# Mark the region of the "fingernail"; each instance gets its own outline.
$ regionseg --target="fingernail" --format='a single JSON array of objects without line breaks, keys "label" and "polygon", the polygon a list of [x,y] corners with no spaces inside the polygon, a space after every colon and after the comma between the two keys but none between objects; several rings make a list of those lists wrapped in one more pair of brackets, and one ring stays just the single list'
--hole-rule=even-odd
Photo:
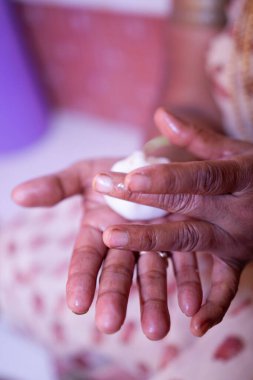
[{"label": "fingernail", "polygon": [[168,114],[164,109],[160,108],[161,109],[158,109],[156,113],[155,118],[157,121],[157,123],[164,123],[173,133],[178,134],[180,133],[180,130],[178,126],[178,119],[171,114]]},{"label": "fingernail", "polygon": [[147,191],[149,190],[151,185],[151,181],[149,177],[140,173],[136,174],[134,174],[129,177],[126,178],[126,184],[127,188],[131,191]]},{"label": "fingernail", "polygon": [[121,248],[126,246],[127,245],[129,240],[128,233],[124,231],[115,229],[111,231],[109,238],[110,246],[113,247]]},{"label": "fingernail", "polygon": [[95,190],[96,190],[103,193],[108,193],[112,191],[113,189],[113,183],[112,178],[105,174],[99,174],[101,175],[97,175],[94,180],[94,184]]},{"label": "fingernail", "polygon": [[167,126],[173,133],[178,134],[180,133],[180,129],[178,127],[176,118],[174,118],[170,115],[168,115],[168,114],[164,112],[163,115],[164,121],[166,122]]}]

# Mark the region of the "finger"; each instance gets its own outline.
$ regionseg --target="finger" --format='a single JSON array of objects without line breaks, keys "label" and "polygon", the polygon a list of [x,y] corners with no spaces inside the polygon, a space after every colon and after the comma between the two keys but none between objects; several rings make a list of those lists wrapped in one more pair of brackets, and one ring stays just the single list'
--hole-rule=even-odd
[{"label": "finger", "polygon": [[170,330],[170,320],[167,302],[167,279],[166,275],[167,259],[161,258],[156,252],[149,252],[140,256],[138,263],[138,283],[140,296],[141,316],[141,323],[144,334],[151,340],[158,340],[164,338]]},{"label": "finger", "polygon": [[213,268],[211,282],[211,288],[206,301],[199,311],[193,316],[191,323],[191,331],[196,336],[202,336],[213,326],[221,322],[227,311],[238,289],[240,274],[241,271],[233,268],[218,258],[214,258]]},{"label": "finger", "polygon": [[202,300],[202,291],[200,279],[198,270],[198,266],[196,257],[194,253],[173,252],[172,258],[174,271],[177,285],[178,293],[178,302],[181,309],[183,313],[190,317],[197,313],[201,306]]},{"label": "finger", "polygon": [[249,178],[245,178],[239,165],[236,161],[214,161],[192,162],[178,164],[162,165],[158,165],[155,167],[148,167],[136,170],[130,174],[126,176],[125,183],[126,187],[131,191],[159,194],[176,194],[180,193],[195,194],[212,194],[212,195],[229,193],[240,190],[248,184]]},{"label": "finger", "polygon": [[[82,194],[86,186],[89,185],[90,177],[95,173],[101,169],[101,165],[97,168],[96,161],[91,160],[87,160],[75,164],[68,168],[57,173],[33,179],[23,183],[15,187],[12,192],[12,198],[16,203],[26,207],[51,206],[71,196],[78,194]],[[109,165],[114,161],[110,159],[107,159],[102,161],[105,168],[110,167]]]},{"label": "finger", "polygon": [[102,232],[93,226],[88,225],[83,222],[76,240],[70,264],[66,289],[67,303],[69,307],[74,313],[81,314],[86,313],[89,309],[94,297],[96,286],[97,275],[107,250],[102,240]]},{"label": "finger", "polygon": [[[93,183],[94,190],[101,193],[117,198],[128,201],[159,208],[172,212],[191,212],[191,216],[198,216],[198,213],[193,213],[197,205],[203,212],[207,199],[197,195],[185,194],[178,193],[174,194],[151,194],[132,192],[126,189],[124,185],[124,182],[126,175],[122,173],[101,173],[94,178]],[[210,202],[215,203],[214,202],[213,198],[210,198]],[[207,205],[210,211],[210,203]]]},{"label": "finger", "polygon": [[13,190],[12,195],[13,200],[18,204],[28,207],[47,206],[51,206],[72,195],[79,194],[83,192],[83,184],[81,183],[81,179],[79,175],[79,166],[74,166],[63,171],[58,173],[37,178],[30,180],[19,185]]},{"label": "finger", "polygon": [[123,219],[118,215],[106,206],[98,205],[95,206],[93,202],[86,201],[85,206],[85,212],[75,244],[72,257],[70,262],[68,278],[66,290],[67,302],[70,309],[74,312],[80,314],[87,312],[93,300],[95,292],[98,273],[104,258],[107,252],[107,248],[104,244],[102,238],[102,234],[105,228],[111,224],[116,223],[122,223]]},{"label": "finger", "polygon": [[[189,194],[212,195],[230,194],[245,189],[252,180],[249,169],[244,170],[243,165],[236,160],[207,161],[197,161],[182,163],[161,164],[137,169],[127,175],[124,181],[125,189],[130,192],[138,192],[152,194]],[[110,177],[115,180],[113,174]]]},{"label": "finger", "polygon": [[163,135],[167,136],[172,143],[181,147],[183,147],[196,156],[202,159],[216,159],[226,157],[243,152],[250,147],[249,143],[237,141],[217,133],[208,128],[196,126],[192,124],[185,122],[160,108],[157,111],[155,115],[155,121],[157,126]]},{"label": "finger", "polygon": [[104,263],[100,279],[97,303],[96,304],[96,324],[99,330],[104,333],[113,333],[119,330],[123,323],[125,318],[129,294],[132,282],[133,273],[135,264],[135,258],[132,252],[128,251],[109,250]]},{"label": "finger", "polygon": [[[132,192],[126,189],[124,185],[125,174],[121,173],[103,173],[94,177],[93,185],[96,191],[124,200],[165,210],[169,213],[175,213],[208,221],[217,223],[217,219],[223,212],[227,213],[227,209],[231,207],[231,201],[235,204],[238,202],[236,197],[234,197],[230,194],[223,195],[223,197],[214,197],[211,195],[203,195],[184,193],[174,190],[169,193],[152,194],[140,192]],[[154,185],[158,190],[159,186],[159,181],[153,181]],[[197,193],[201,190],[197,187]],[[163,178],[161,181],[161,187],[163,183]],[[214,188],[208,191],[212,190],[215,192]]]},{"label": "finger", "polygon": [[201,221],[190,220],[188,221],[178,221],[160,224],[144,225],[136,224],[112,226],[105,230],[103,235],[103,239],[106,245],[111,248],[129,249],[135,251],[155,251],[159,250],[164,251],[178,251],[182,252],[203,251],[210,251],[214,253],[218,252],[222,247],[229,243],[229,237],[220,229],[213,224]]}]

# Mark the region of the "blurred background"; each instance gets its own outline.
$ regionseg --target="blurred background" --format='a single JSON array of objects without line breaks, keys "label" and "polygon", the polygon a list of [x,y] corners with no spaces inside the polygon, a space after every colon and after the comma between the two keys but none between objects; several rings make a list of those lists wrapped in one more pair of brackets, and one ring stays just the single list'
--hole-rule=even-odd
[{"label": "blurred background", "polygon": [[[6,231],[19,216],[20,210],[10,199],[10,191],[16,184],[29,178],[60,169],[81,158],[128,154],[142,144],[147,137],[146,126],[152,124],[152,114],[160,101],[166,69],[166,24],[171,5],[169,0],[129,0],[125,1],[111,0],[34,0],[14,1],[0,0],[0,195],[0,230]],[[51,356],[46,349],[18,332],[0,310],[0,379],[39,380],[50,380],[56,378]]]}]

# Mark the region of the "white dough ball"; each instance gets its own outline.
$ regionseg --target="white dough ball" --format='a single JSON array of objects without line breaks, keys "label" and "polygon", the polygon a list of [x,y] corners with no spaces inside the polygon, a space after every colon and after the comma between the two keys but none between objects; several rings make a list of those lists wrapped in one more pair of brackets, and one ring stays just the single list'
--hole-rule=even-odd
[{"label": "white dough ball", "polygon": [[[124,200],[119,199],[105,195],[107,196],[104,196],[107,203],[112,209],[120,215],[129,220],[147,220],[162,217],[168,213],[166,211],[161,209],[139,204]],[[167,158],[161,157],[146,157],[143,151],[136,151],[128,157],[124,159],[117,162],[112,166],[111,171],[116,172],[127,173],[138,168],[147,166],[155,164],[167,163],[171,162]]]}]

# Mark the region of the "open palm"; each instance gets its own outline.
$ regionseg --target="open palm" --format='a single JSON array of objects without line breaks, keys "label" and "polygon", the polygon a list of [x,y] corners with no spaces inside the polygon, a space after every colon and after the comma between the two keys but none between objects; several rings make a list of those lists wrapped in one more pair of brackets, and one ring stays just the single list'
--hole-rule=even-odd
[{"label": "open palm", "polygon": [[[162,338],[168,333],[170,326],[170,321],[167,303],[167,279],[166,274],[167,260],[162,258],[153,251],[139,257],[137,253],[130,250],[108,249],[103,240],[103,232],[111,225],[126,223],[127,221],[113,211],[105,204],[103,196],[92,189],[92,178],[99,172],[109,170],[115,160],[111,159],[83,160],[60,172],[31,180],[17,186],[13,191],[12,195],[15,202],[26,207],[50,207],[67,198],[78,194],[83,197],[83,215],[74,246],[70,264],[67,285],[67,301],[71,310],[78,314],[86,313],[89,309],[94,298],[98,279],[99,277],[98,292],[96,306],[96,324],[101,331],[107,333],[113,333],[120,329],[125,318],[129,294],[131,288],[133,275],[136,263],[141,310],[141,322],[144,333],[148,338],[156,340]],[[193,268],[192,273],[196,273],[196,264],[194,256],[186,256],[186,260]],[[193,309],[197,308],[201,305],[195,305]]]}]

